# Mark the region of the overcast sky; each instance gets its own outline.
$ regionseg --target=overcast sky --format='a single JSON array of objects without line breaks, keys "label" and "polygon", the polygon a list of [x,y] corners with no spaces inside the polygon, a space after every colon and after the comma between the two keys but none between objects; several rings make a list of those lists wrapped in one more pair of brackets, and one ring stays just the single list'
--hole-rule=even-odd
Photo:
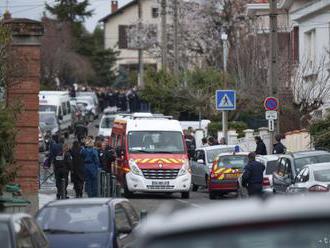
[{"label": "overcast sky", "polygon": [[[21,17],[33,19],[40,19],[45,8],[44,7],[45,2],[51,4],[55,3],[55,0],[0,0],[0,14],[2,15],[6,8],[8,1],[8,8],[13,17]],[[86,26],[89,31],[93,31],[98,21],[103,17],[110,13],[111,4],[111,0],[89,0],[91,9],[94,9],[94,16],[86,20]],[[119,6],[124,5],[131,0],[119,0]]]}]

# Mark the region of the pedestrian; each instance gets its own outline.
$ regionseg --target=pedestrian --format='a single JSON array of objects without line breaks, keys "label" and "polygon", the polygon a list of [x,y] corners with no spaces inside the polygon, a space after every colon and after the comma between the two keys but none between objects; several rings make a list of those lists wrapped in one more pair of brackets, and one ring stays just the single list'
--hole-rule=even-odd
[{"label": "pedestrian", "polygon": [[213,146],[218,145],[218,143],[214,137],[212,136],[211,135],[208,139],[208,142],[209,146]]},{"label": "pedestrian", "polygon": [[103,155],[101,158],[101,162],[103,170],[107,172],[108,173],[112,173],[112,162],[113,164],[116,160],[116,156],[115,151],[110,145],[108,141],[109,140],[104,140],[102,144]]},{"label": "pedestrian", "polygon": [[261,138],[260,136],[256,136],[255,138],[256,144],[256,149],[255,154],[258,155],[267,155],[267,150],[265,144]]},{"label": "pedestrian", "polygon": [[82,143],[85,138],[87,137],[88,133],[87,122],[86,124],[83,120],[79,121],[76,125],[75,130],[75,135],[79,142],[80,143]]},{"label": "pedestrian", "polygon": [[55,176],[56,185],[57,191],[57,199],[62,199],[66,198],[67,193],[66,190],[67,185],[68,175],[69,168],[67,168],[68,163],[65,159],[64,144],[64,140],[63,138],[59,138],[54,136],[54,141],[52,144],[50,151],[50,155],[49,159],[50,161],[53,165]]},{"label": "pedestrian", "polygon": [[206,137],[203,137],[201,141],[202,141],[202,147],[208,147],[208,145],[209,147],[208,142]]},{"label": "pedestrian", "polygon": [[71,149],[72,163],[71,180],[73,183],[76,196],[76,198],[82,198],[83,196],[84,176],[84,161],[82,158],[81,154],[82,148],[79,142],[78,141],[74,141]]},{"label": "pedestrian", "polygon": [[98,154],[98,156],[100,163],[100,169],[103,169],[103,165],[101,161],[102,161],[104,153],[102,146],[103,140],[104,139],[100,136],[96,136],[95,139],[94,145],[96,150]]},{"label": "pedestrian", "polygon": [[249,160],[247,165],[245,166],[244,171],[242,177],[242,185],[247,188],[249,196],[262,196],[263,192],[263,173],[265,169],[265,167],[262,163],[258,162],[255,160],[256,154],[252,152],[248,154],[248,158]]},{"label": "pedestrian", "polygon": [[85,140],[85,147],[81,152],[82,157],[84,161],[85,173],[85,190],[87,193],[88,197],[96,197],[97,195],[97,176],[100,165],[98,153],[96,149],[94,147],[94,140],[89,137]]},{"label": "pedestrian", "polygon": [[287,149],[281,142],[282,136],[283,135],[277,134],[275,138],[277,142],[278,143],[274,144],[273,150],[273,154],[285,154]]}]

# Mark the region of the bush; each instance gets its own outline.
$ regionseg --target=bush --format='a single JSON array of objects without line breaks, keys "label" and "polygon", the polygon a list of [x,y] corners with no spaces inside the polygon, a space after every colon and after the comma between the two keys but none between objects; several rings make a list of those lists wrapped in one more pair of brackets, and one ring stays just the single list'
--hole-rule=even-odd
[{"label": "bush", "polygon": [[320,120],[316,122],[312,123],[312,124],[309,129],[310,133],[313,138],[314,143],[314,147],[318,149],[323,149],[330,150],[330,115],[328,115],[328,116],[326,119]]},{"label": "bush", "polygon": [[[243,131],[248,128],[247,124],[243,122],[235,121],[231,122],[229,122],[229,129],[236,130],[237,133],[239,138],[244,136],[244,132]],[[208,133],[210,136],[217,137],[217,135],[218,131],[222,131],[222,123],[220,122],[211,122],[208,126]]]}]

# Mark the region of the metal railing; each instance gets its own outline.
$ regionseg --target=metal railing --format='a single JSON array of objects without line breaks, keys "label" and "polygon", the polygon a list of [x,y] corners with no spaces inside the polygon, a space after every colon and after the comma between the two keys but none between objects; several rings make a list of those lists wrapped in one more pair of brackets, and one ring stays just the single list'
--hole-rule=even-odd
[{"label": "metal railing", "polygon": [[119,197],[121,196],[120,187],[117,181],[117,180],[116,176],[115,176],[110,173],[105,172],[104,170],[100,170],[98,173],[97,183],[98,187],[97,197]]}]

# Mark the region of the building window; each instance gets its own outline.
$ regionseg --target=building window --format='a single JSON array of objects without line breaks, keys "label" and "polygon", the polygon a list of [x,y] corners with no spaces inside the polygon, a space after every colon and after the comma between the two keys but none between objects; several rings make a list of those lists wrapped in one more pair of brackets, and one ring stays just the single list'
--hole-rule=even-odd
[{"label": "building window", "polygon": [[119,49],[127,49],[128,45],[128,41],[127,34],[128,26],[126,25],[119,25],[118,28],[119,36],[118,45]]},{"label": "building window", "polygon": [[152,10],[152,17],[154,18],[158,18],[159,16],[159,8],[155,7],[153,7]]},{"label": "building window", "polygon": [[316,33],[314,28],[313,30],[306,32],[305,33],[305,45],[306,57],[309,62],[313,63],[315,60],[315,38]]}]

